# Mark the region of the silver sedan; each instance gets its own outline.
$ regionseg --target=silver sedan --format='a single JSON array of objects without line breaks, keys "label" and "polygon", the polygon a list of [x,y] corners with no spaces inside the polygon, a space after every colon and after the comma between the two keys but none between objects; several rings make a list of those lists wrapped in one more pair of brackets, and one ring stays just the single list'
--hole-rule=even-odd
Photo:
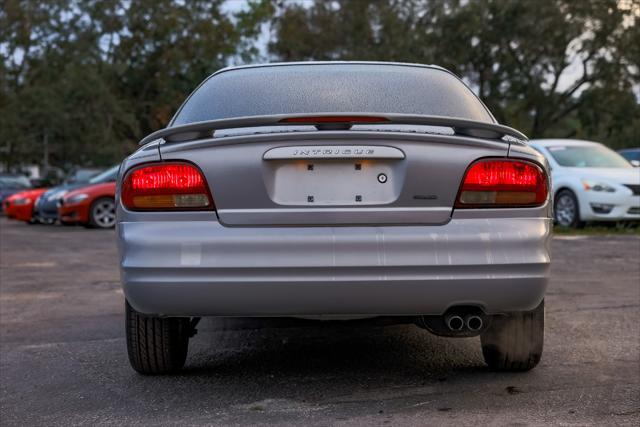
[{"label": "silver sedan", "polygon": [[122,163],[118,184],[117,227],[122,282],[126,299],[127,340],[130,362],[135,370],[148,374],[175,372],[185,364],[189,340],[201,316],[285,316],[326,320],[380,317],[389,322],[410,322],[440,336],[459,337],[480,336],[484,357],[490,368],[502,370],[529,370],[538,363],[543,349],[544,295],[549,278],[551,221],[548,169],[544,156],[527,146],[524,134],[498,123],[487,108],[459,78],[441,67],[410,64],[358,62],[314,62],[273,64],[228,68],[211,75],[189,96],[166,127],[142,139],[141,148]]}]

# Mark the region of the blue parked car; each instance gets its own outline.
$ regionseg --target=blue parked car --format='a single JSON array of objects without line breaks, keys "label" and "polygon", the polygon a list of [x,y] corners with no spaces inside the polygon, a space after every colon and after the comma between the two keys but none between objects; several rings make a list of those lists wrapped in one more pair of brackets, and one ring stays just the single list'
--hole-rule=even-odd
[{"label": "blue parked car", "polygon": [[[58,206],[64,195],[70,191],[88,184],[95,184],[114,181],[118,170],[118,166],[114,166],[101,173],[95,174],[91,177],[83,177],[78,179],[50,189],[39,198],[34,208],[34,216],[39,222],[47,224],[54,224],[58,219]],[[80,176],[76,174],[75,176]]]},{"label": "blue parked car", "polygon": [[618,150],[618,154],[619,154],[629,161],[632,165],[636,167],[640,167],[640,147],[636,147],[638,148],[631,148]]}]

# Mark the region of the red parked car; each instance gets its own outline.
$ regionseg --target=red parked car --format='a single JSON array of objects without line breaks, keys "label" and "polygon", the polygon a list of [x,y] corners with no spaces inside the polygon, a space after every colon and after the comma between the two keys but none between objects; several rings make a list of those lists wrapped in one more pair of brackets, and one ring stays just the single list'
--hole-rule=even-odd
[{"label": "red parked car", "polygon": [[111,228],[115,226],[115,200],[116,182],[107,182],[84,186],[76,189],[65,194],[59,203],[58,210],[58,215],[60,220],[64,225],[81,224],[87,227],[96,228]]},{"label": "red parked car", "polygon": [[32,224],[36,222],[33,217],[34,206],[37,199],[48,189],[44,188],[39,188],[37,189],[31,189],[16,193],[10,196],[3,201],[3,206],[6,217],[27,222]]}]

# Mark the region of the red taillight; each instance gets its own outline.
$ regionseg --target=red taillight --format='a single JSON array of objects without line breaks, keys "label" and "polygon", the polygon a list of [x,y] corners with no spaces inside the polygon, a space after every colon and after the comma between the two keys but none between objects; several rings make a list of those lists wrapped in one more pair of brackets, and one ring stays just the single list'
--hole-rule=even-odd
[{"label": "red taillight", "polygon": [[542,205],[546,201],[548,193],[546,174],[539,165],[523,160],[493,159],[485,159],[473,163],[467,171],[456,201],[456,208],[526,207]]},{"label": "red taillight", "polygon": [[191,164],[185,163],[161,163],[148,165],[133,169],[126,174],[122,185],[121,198],[125,207],[132,210],[213,210],[213,202],[205,179],[200,170]]}]

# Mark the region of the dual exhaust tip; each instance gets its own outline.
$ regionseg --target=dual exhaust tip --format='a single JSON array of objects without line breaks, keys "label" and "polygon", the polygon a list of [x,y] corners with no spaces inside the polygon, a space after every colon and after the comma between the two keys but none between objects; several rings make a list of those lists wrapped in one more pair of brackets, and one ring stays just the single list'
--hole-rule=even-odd
[{"label": "dual exhaust tip", "polygon": [[477,331],[481,330],[484,324],[483,320],[480,316],[474,315],[468,315],[464,317],[457,315],[451,315],[446,317],[445,322],[449,330],[459,332],[466,328],[467,330],[472,331]]}]

